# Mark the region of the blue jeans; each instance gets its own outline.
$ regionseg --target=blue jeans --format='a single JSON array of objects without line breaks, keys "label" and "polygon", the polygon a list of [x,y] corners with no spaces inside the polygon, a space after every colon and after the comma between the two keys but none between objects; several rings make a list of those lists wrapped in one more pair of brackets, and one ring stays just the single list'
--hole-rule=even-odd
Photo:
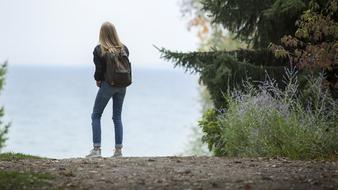
[{"label": "blue jeans", "polygon": [[92,121],[93,143],[94,147],[101,147],[101,117],[104,110],[108,102],[112,97],[113,105],[113,116],[112,118],[114,123],[115,135],[115,148],[122,148],[123,132],[123,127],[121,117],[123,103],[126,91],[126,87],[114,87],[110,86],[106,81],[102,81],[101,86],[98,91],[93,108],[93,112],[91,116]]}]

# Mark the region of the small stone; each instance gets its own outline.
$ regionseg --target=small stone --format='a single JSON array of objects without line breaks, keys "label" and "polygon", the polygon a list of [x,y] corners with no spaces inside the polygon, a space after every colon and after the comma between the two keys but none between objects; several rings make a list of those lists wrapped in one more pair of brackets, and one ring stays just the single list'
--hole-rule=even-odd
[{"label": "small stone", "polygon": [[252,189],[250,184],[245,184],[244,189],[247,190],[251,190]]},{"label": "small stone", "polygon": [[86,160],[84,160],[83,159],[82,164],[88,164],[90,163]]},{"label": "small stone", "polygon": [[71,183],[68,183],[67,185],[66,183],[66,187],[74,187],[75,185]]},{"label": "small stone", "polygon": [[182,170],[178,170],[177,173],[182,174],[187,174],[191,173],[191,170],[189,169],[180,169]]},{"label": "small stone", "polygon": [[311,184],[314,185],[319,185],[321,184],[317,181],[312,181]]},{"label": "small stone", "polygon": [[310,183],[314,180],[312,179],[307,179],[306,181],[309,183]]},{"label": "small stone", "polygon": [[212,187],[218,187],[218,184],[215,182],[211,182]]},{"label": "small stone", "polygon": [[75,176],[73,172],[71,171],[64,171],[60,173],[63,175],[69,177],[74,177]]},{"label": "small stone", "polygon": [[268,176],[262,176],[262,180],[272,180],[272,177]]}]

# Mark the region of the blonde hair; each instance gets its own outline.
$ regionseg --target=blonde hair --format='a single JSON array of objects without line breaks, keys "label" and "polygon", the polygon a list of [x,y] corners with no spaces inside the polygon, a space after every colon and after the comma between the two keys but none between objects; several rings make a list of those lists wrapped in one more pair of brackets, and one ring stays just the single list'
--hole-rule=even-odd
[{"label": "blonde hair", "polygon": [[100,30],[99,41],[102,55],[105,55],[107,52],[116,53],[120,52],[122,49],[123,45],[120,40],[117,33],[115,26],[112,23],[108,22],[104,22],[102,25]]}]

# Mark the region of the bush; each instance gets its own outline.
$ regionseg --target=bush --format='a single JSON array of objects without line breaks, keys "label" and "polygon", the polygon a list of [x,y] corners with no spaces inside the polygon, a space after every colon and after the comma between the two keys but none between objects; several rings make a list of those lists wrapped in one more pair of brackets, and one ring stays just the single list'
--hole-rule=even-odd
[{"label": "bush", "polygon": [[313,77],[308,79],[308,85],[306,89],[300,92],[296,70],[286,70],[285,88],[281,90],[274,81],[270,79],[255,85],[250,81],[245,83],[245,90],[235,90],[224,95],[229,107],[223,110],[210,110],[205,113],[203,119],[198,123],[204,132],[203,141],[208,143],[209,149],[217,156],[247,156],[251,157],[260,156],[281,156],[296,159],[337,158],[338,150],[338,103],[330,95],[323,84],[324,76]]},{"label": "bush", "polygon": [[[2,119],[4,115],[4,110],[2,106],[0,109],[0,153],[1,151],[1,150],[4,146],[7,139],[5,136],[8,132],[9,124],[4,124],[2,120]],[[6,68],[7,64],[5,63],[1,65],[0,66],[0,93],[2,89],[4,84],[4,77],[6,72]]]},{"label": "bush", "polygon": [[[1,153],[1,149],[5,146],[5,142],[7,139],[5,135],[9,132],[8,131],[9,125],[7,124],[8,125],[3,125],[3,123],[4,122],[0,121],[0,151]],[[3,108],[1,108],[0,111],[0,119],[3,115]]]}]

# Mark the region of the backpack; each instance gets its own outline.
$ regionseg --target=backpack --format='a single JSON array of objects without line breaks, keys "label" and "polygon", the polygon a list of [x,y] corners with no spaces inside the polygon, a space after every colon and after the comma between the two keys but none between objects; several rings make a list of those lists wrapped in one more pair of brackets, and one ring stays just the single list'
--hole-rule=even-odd
[{"label": "backpack", "polygon": [[105,56],[106,60],[106,71],[104,75],[106,82],[112,86],[119,87],[125,87],[129,86],[132,82],[131,65],[127,54],[125,50],[124,49],[118,53],[114,54],[116,53],[107,52]]}]

